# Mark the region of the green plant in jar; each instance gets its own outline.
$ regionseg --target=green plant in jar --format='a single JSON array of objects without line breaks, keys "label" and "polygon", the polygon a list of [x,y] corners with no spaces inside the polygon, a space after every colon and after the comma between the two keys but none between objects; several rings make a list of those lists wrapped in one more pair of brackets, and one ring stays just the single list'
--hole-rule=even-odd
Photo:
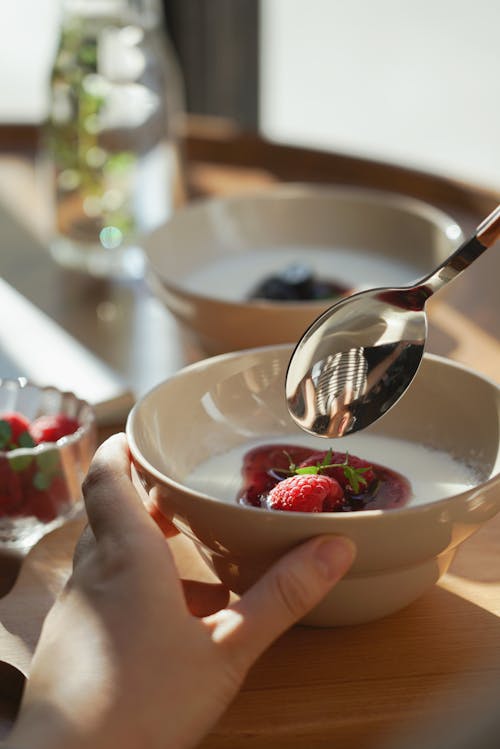
[{"label": "green plant in jar", "polygon": [[[172,209],[172,194],[176,173],[176,142],[170,126],[172,110],[168,100],[169,82],[175,72],[175,63],[169,70],[167,51],[158,32],[158,16],[140,12],[135,2],[93,0],[85,6],[74,2],[66,3],[72,10],[78,5],[78,12],[66,13],[50,81],[50,111],[45,132],[45,147],[51,161],[55,210],[54,227],[51,250],[57,261],[103,275],[127,273],[124,262],[125,255],[137,252],[138,235],[154,228],[168,217]],[[156,6],[156,0],[142,0],[151,12]]]}]

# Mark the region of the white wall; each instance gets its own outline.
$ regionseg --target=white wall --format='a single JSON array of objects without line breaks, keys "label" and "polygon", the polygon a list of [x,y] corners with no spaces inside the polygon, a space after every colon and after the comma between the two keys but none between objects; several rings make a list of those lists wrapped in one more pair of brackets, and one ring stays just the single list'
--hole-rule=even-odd
[{"label": "white wall", "polygon": [[[281,141],[367,155],[429,169],[500,188],[500,0],[261,0],[262,13],[261,104],[263,133]],[[46,106],[45,86],[56,37],[60,0],[0,0],[0,121],[40,121]]]},{"label": "white wall", "polygon": [[500,188],[500,1],[494,0],[262,0],[261,112],[263,133],[278,140],[367,155],[437,171]]},{"label": "white wall", "polygon": [[60,7],[60,0],[0,0],[0,122],[39,122],[46,111],[47,101],[47,78],[57,39]]}]

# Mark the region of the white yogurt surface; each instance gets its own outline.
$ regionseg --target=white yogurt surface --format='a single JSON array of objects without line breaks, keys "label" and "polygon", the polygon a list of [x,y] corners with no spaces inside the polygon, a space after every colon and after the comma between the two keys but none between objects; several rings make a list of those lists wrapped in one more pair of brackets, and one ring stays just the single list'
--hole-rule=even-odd
[{"label": "white yogurt surface", "polygon": [[206,265],[201,265],[182,280],[183,288],[193,293],[212,296],[229,301],[240,301],[248,296],[253,289],[268,276],[281,272],[290,265],[298,263],[306,264],[320,280],[335,281],[357,290],[379,286],[393,286],[409,284],[423,275],[422,271],[411,264],[367,252],[344,250],[337,248],[314,248],[297,246],[278,249],[271,247],[218,259]]},{"label": "white yogurt surface", "polygon": [[211,458],[198,466],[184,481],[185,485],[193,489],[228,502],[234,502],[241,486],[241,470],[244,454],[253,447],[272,443],[310,446],[319,450],[325,450],[330,447],[385,466],[400,473],[410,481],[412,488],[412,496],[407,506],[424,504],[463,492],[476,485],[479,481],[471,468],[455,460],[446,452],[430,449],[420,445],[381,436],[359,433],[341,439],[325,440],[303,435],[263,438],[257,442],[248,443],[223,454]]}]

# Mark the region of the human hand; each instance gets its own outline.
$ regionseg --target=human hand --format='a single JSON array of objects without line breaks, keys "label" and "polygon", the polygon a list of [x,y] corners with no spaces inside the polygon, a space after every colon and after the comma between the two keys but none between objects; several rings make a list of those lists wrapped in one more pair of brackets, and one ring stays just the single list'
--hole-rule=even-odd
[{"label": "human hand", "polygon": [[[98,449],[83,488],[91,533],[85,533],[77,549],[72,579],[46,619],[34,657],[18,720],[8,741],[9,747],[82,749],[192,747],[207,733],[235,696],[250,666],[280,634],[305,615],[347,571],[355,555],[351,542],[337,537],[318,537],[284,555],[240,600],[226,608],[228,592],[219,585],[209,589],[192,585],[183,589],[165,536],[147,514],[133,484],[128,449],[124,435],[115,435]],[[198,619],[191,612],[213,612]]]}]

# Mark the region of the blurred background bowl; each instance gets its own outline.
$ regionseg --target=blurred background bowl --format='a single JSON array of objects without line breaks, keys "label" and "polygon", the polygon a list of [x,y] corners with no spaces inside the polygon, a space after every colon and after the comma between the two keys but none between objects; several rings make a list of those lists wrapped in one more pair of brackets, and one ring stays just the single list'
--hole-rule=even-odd
[{"label": "blurred background bowl", "polygon": [[[230,484],[229,470],[238,479],[241,464],[217,469],[202,491],[193,488],[191,474],[202,462],[236,449],[244,452],[248,447],[273,441],[284,443],[291,440],[326,451],[331,442],[304,434],[290,419],[284,397],[284,378],[292,347],[282,345],[223,355],[194,364],[152,390],[135,405],[128,418],[127,434],[134,462],[145,488],[162,513],[193,541],[204,559],[228,587],[239,594],[249,587],[271,563],[294,545],[319,534],[341,534],[352,538],[358,549],[356,561],[346,577],[304,621],[313,625],[328,626],[360,623],[380,618],[406,606],[435,584],[450,565],[458,545],[500,510],[499,439],[500,390],[495,384],[464,367],[442,358],[426,355],[412,385],[395,407],[364,433],[407,441],[417,452],[422,445],[444,451],[473,470],[477,485],[469,489],[448,487],[435,501],[414,502],[397,509],[334,513],[307,513],[272,511],[246,506],[220,496],[223,483]],[[379,462],[399,471],[394,454]],[[349,437],[338,441],[340,450],[348,449]]]},{"label": "blurred background bowl", "polygon": [[144,240],[150,286],[178,320],[195,334],[205,351],[215,353],[296,341],[312,321],[330,305],[332,301],[281,301],[249,300],[248,296],[263,279],[297,263],[306,264],[318,278],[336,281],[353,291],[383,285],[404,285],[430,271],[456,248],[462,239],[461,229],[454,220],[440,210],[415,199],[391,193],[353,188],[304,185],[288,185],[269,189],[258,194],[201,201],[180,211]]},{"label": "blurred background bowl", "polygon": [[35,446],[0,451],[0,547],[29,547],[50,531],[78,515],[83,509],[81,485],[96,447],[97,435],[95,413],[91,406],[71,392],[65,392],[53,387],[40,387],[22,378],[0,380],[0,420],[5,413],[20,413],[31,423],[40,416],[62,414],[78,421],[77,430],[52,442],[44,442]]}]

